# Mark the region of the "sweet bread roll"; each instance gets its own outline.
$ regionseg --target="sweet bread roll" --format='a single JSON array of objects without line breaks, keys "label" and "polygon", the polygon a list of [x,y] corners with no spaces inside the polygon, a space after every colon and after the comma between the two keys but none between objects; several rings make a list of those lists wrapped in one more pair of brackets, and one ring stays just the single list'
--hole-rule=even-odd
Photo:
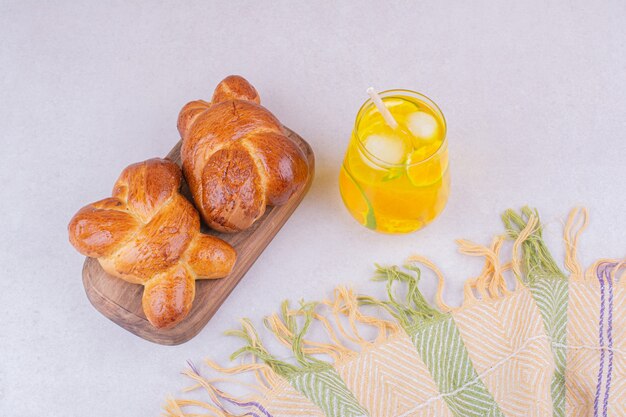
[{"label": "sweet bread roll", "polygon": [[77,212],[68,225],[70,243],[81,253],[97,259],[107,273],[130,282],[144,285],[142,304],[146,317],[155,328],[165,328],[173,326],[185,318],[190,311],[195,293],[195,280],[225,277],[231,272],[236,259],[236,253],[229,244],[218,238],[200,233],[200,220],[197,211],[178,191],[182,180],[180,168],[173,162],[163,159],[152,159],[131,165],[124,170],[115,184],[112,196],[86,206]]},{"label": "sweet bread roll", "polygon": [[249,227],[264,214],[267,205],[275,206],[284,204],[290,197],[304,186],[308,175],[308,163],[306,157],[294,142],[289,139],[283,126],[268,110],[261,106],[258,92],[243,77],[229,76],[218,85],[210,103],[200,100],[191,102],[184,106],[179,115],[178,126],[183,142],[181,153],[184,173],[191,190],[197,208],[208,225],[221,232],[237,232]]}]

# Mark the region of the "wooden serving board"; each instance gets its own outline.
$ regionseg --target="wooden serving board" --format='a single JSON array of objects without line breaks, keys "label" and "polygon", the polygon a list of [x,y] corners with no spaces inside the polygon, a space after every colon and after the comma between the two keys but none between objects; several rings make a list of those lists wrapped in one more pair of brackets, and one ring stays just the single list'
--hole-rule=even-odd
[{"label": "wooden serving board", "polygon": [[[225,278],[213,280],[197,280],[195,297],[192,308],[188,316],[176,326],[170,329],[157,330],[147,321],[142,308],[143,285],[129,283],[106,273],[95,258],[86,258],[83,268],[83,282],[87,296],[94,307],[105,316],[125,329],[147,340],[164,345],[175,345],[183,343],[197,335],[208,322],[297,207],[310,187],[314,174],[314,154],[308,143],[293,131],[287,129],[289,136],[303,151],[309,161],[309,175],[305,187],[284,205],[279,207],[268,207],[264,215],[247,230],[234,234],[219,233],[202,226],[203,232],[217,236],[231,244],[237,252],[238,258],[231,274]],[[166,156],[180,165],[181,161],[180,155],[181,141]],[[192,202],[187,184],[183,181],[181,192]]]}]

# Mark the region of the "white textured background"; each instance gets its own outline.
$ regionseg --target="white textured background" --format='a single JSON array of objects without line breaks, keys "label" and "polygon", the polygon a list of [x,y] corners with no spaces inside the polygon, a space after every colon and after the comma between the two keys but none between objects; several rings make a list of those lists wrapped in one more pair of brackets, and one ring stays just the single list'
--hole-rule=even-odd
[{"label": "white textured background", "polygon": [[[339,6],[328,2],[182,2],[76,1],[37,2],[0,0],[0,314],[0,416],[157,416],[166,394],[176,394],[188,382],[179,374],[188,358],[197,361],[207,355],[222,362],[240,343],[221,334],[244,315],[257,319],[276,310],[282,298],[316,299],[329,295],[335,284],[342,283],[382,296],[382,286],[369,282],[373,262],[398,263],[413,252],[425,254],[440,264],[449,281],[445,296],[452,303],[459,302],[463,279],[478,273],[483,262],[456,254],[455,237],[465,237],[485,244],[502,229],[498,215],[505,209],[527,203],[539,208],[548,227],[546,236],[558,260],[562,260],[561,222],[570,208],[581,203],[591,210],[591,223],[580,250],[585,265],[601,256],[625,256],[626,58],[626,4],[622,1],[402,2],[355,2]],[[179,347],[161,347],[131,335],[97,313],[84,295],[80,277],[83,258],[67,243],[66,224],[80,206],[108,195],[121,169],[130,163],[165,154],[178,139],[175,125],[178,111],[188,100],[209,97],[217,81],[231,73],[243,74],[257,87],[266,106],[309,141],[318,155],[316,179],[307,198],[209,324],[195,339]],[[377,235],[356,224],[344,210],[338,193],[337,176],[356,112],[370,84],[382,89],[401,87],[424,92],[440,105],[448,119],[453,188],[448,207],[437,221],[421,232],[404,236]],[[426,278],[422,287],[431,295],[434,281]]]}]

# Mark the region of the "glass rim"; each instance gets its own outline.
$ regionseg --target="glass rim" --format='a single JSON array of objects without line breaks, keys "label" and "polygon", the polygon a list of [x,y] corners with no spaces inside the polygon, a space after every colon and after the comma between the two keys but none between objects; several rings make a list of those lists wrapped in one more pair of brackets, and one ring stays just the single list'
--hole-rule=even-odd
[{"label": "glass rim", "polygon": [[385,168],[413,167],[427,162],[444,152],[447,146],[447,122],[443,113],[437,104],[431,99],[425,95],[415,91],[407,89],[390,89],[378,93],[383,99],[398,93],[403,93],[411,95],[419,99],[432,109],[441,120],[443,125],[443,134],[441,144],[434,153],[426,158],[409,164],[405,163],[389,163],[377,157],[367,150],[359,134],[359,125],[365,110],[370,105],[375,105],[370,97],[361,106],[358,111],[353,130],[357,141],[357,145],[361,153],[373,163]]}]

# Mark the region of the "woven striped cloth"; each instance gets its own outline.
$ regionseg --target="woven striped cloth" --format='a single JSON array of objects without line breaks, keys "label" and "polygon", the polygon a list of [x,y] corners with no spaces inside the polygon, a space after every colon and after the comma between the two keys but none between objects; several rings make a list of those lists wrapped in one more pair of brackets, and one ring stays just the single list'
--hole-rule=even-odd
[{"label": "woven striped cloth", "polygon": [[[194,381],[187,398],[166,400],[165,415],[180,417],[211,416],[289,417],[318,416],[346,417],[455,416],[626,416],[626,274],[622,274],[625,260],[601,259],[584,271],[577,258],[578,238],[588,222],[586,209],[573,209],[565,225],[565,272],[558,266],[542,238],[542,226],[535,211],[525,207],[519,212],[508,210],[503,216],[506,232],[486,247],[464,240],[458,241],[462,253],[486,259],[480,275],[465,281],[463,305],[451,308],[443,300],[444,278],[436,266],[423,257],[411,256],[404,267],[377,267],[375,279],[385,283],[388,295],[384,300],[357,294],[348,288],[338,287],[330,300],[291,307],[286,301],[279,312],[263,320],[275,346],[289,351],[289,355],[268,349],[250,320],[242,320],[242,328],[230,333],[243,339],[244,346],[232,355],[231,361],[240,358],[241,364],[227,369],[208,359],[201,368],[192,364],[184,373]],[[427,302],[417,285],[425,267],[440,279],[434,304]],[[512,241],[510,259],[503,262],[501,250],[506,240]]]}]

